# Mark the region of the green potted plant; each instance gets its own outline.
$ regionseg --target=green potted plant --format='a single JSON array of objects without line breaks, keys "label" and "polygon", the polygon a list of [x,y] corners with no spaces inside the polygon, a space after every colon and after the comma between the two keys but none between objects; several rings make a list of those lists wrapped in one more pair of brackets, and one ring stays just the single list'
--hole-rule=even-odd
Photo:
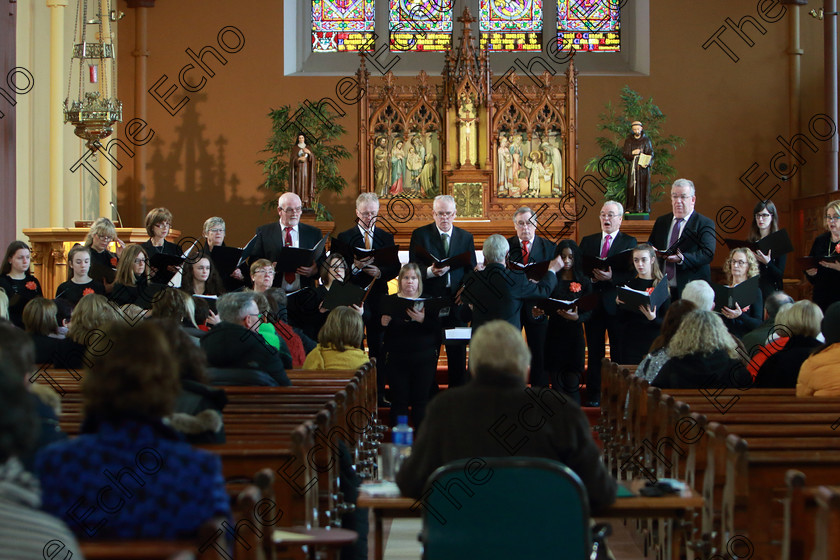
[{"label": "green potted plant", "polygon": [[654,155],[651,167],[651,201],[655,202],[661,199],[665,191],[676,177],[676,171],[670,163],[678,146],[684,145],[686,139],[673,135],[665,135],[663,129],[666,117],[651,98],[645,99],[637,92],[625,84],[619,95],[620,101],[617,107],[609,100],[606,105],[606,112],[599,115],[598,131],[607,131],[605,135],[596,137],[596,141],[600,150],[600,155],[589,160],[585,166],[585,171],[600,171],[606,187],[605,200],[615,200],[625,204],[628,166],[622,154],[624,140],[631,131],[631,123],[637,120],[643,122],[645,134],[650,138],[653,147]]},{"label": "green potted plant", "polygon": [[[339,115],[333,115],[326,103],[319,106],[317,116],[311,106],[300,103],[294,111],[287,105],[271,110],[268,115],[272,122],[272,130],[264,151],[271,154],[267,159],[258,161],[263,167],[265,182],[259,187],[277,193],[289,191],[290,165],[290,155],[300,133],[305,134],[307,146],[315,157],[316,165],[316,185],[312,205],[315,212],[317,221],[332,221],[332,215],[320,201],[320,192],[329,191],[341,194],[348,183],[339,173],[338,167],[340,160],[350,158],[351,154],[344,146],[334,142],[346,133],[345,128],[336,122]],[[290,117],[294,117],[294,122],[290,124]],[[273,206],[273,201],[266,204]]]}]

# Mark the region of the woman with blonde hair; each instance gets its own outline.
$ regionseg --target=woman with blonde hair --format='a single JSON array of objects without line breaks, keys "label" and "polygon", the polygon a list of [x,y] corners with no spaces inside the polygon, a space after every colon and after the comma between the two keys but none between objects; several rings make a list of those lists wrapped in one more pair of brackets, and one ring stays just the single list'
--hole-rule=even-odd
[{"label": "woman with blonde hair", "polygon": [[[840,260],[828,261],[820,261],[818,266],[805,270],[806,278],[813,286],[813,293],[812,300],[825,312],[829,305],[840,300]],[[809,256],[817,258],[840,255],[840,198],[828,203],[825,208],[825,226],[828,231],[816,237],[813,242]]]},{"label": "woman with blonde hair", "polygon": [[[724,318],[724,323],[731,333],[740,339],[744,335],[760,326],[764,319],[763,306],[764,298],[760,288],[757,286],[752,303],[742,308],[736,303],[734,310],[724,306],[720,311]],[[724,270],[728,286],[736,286],[749,279],[759,275],[759,265],[753,252],[742,248],[731,250],[724,264]]]},{"label": "woman with blonde hair", "polygon": [[110,303],[106,297],[98,294],[92,294],[82,298],[74,309],[66,341],[66,348],[61,356],[62,363],[53,363],[57,367],[81,367],[85,362],[85,353],[90,347],[91,359],[95,360],[109,348],[107,341],[103,340],[102,329],[110,323],[117,321],[121,316],[115,307]]},{"label": "woman with blonde hair", "polygon": [[[103,217],[93,222],[83,244],[91,249],[91,263],[89,275],[95,280],[101,282],[109,293],[113,283],[118,262],[122,255],[125,244],[117,237],[116,228],[110,219]],[[112,253],[108,248],[111,242],[115,243],[116,253]]]},{"label": "woman with blonde hair", "polygon": [[351,307],[339,306],[332,310],[318,336],[318,344],[313,351],[309,354],[304,362],[303,369],[355,369],[369,361],[367,354],[361,349],[363,334],[363,323],[361,315]]},{"label": "woman with blonde hair", "polygon": [[54,301],[39,297],[28,302],[24,308],[23,313],[24,330],[30,334],[35,346],[35,363],[39,364],[55,362],[55,355],[60,352],[64,344],[64,339],[58,337],[57,306]]},{"label": "woman with blonde hair", "polygon": [[718,314],[703,310],[696,310],[685,315],[676,333],[667,346],[670,358],[664,365],[651,383],[652,386],[663,388],[686,389],[713,387],[734,387],[745,388],[751,385],[752,381],[743,364],[738,359],[737,342],[727,330]]},{"label": "woman with blonde hair", "polygon": [[762,388],[795,388],[801,365],[821,343],[818,339],[823,312],[816,304],[808,300],[803,300],[782,307],[776,317],[774,331],[777,337],[754,356],[751,366],[757,361],[762,361],[755,377],[756,386]]}]

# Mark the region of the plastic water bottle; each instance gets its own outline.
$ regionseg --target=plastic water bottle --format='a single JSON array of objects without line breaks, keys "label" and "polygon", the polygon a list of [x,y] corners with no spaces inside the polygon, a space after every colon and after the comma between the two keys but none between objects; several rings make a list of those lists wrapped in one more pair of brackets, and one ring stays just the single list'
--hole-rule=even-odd
[{"label": "plastic water bottle", "polygon": [[397,417],[397,424],[392,430],[392,441],[396,448],[398,453],[397,471],[402,463],[411,453],[411,447],[413,443],[413,428],[408,425],[408,418],[405,414]]}]

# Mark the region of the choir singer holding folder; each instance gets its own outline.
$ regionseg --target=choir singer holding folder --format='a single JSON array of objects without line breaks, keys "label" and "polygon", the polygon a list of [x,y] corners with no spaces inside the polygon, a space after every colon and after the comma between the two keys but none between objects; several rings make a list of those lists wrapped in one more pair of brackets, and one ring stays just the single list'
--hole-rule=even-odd
[{"label": "choir singer holding folder", "polygon": [[[300,223],[302,208],[301,199],[295,193],[287,192],[280,196],[278,200],[278,209],[279,221],[261,226],[256,231],[256,238],[250,255],[252,263],[261,258],[267,259],[271,262],[279,262],[282,248],[287,247],[313,249],[320,242],[322,237],[319,228]],[[293,292],[305,287],[312,287],[314,283],[313,277],[318,273],[318,264],[313,262],[312,264],[298,267],[295,272],[286,272],[280,271],[275,275],[274,286],[283,288],[287,292]]]}]

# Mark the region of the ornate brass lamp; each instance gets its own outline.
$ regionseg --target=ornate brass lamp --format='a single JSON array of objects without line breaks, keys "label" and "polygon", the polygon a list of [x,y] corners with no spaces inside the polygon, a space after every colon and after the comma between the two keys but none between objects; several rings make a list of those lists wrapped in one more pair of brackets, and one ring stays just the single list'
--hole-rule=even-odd
[{"label": "ornate brass lamp", "polygon": [[[116,59],[112,40],[111,23],[121,18],[122,14],[110,9],[110,0],[77,0],[77,14],[74,31],[74,41],[67,95],[64,104],[65,123],[70,122],[75,126],[74,134],[86,141],[86,145],[95,153],[101,146],[100,141],[112,134],[114,123],[122,121],[122,102],[116,97]],[[71,91],[78,91],[77,95],[71,99]]]}]

